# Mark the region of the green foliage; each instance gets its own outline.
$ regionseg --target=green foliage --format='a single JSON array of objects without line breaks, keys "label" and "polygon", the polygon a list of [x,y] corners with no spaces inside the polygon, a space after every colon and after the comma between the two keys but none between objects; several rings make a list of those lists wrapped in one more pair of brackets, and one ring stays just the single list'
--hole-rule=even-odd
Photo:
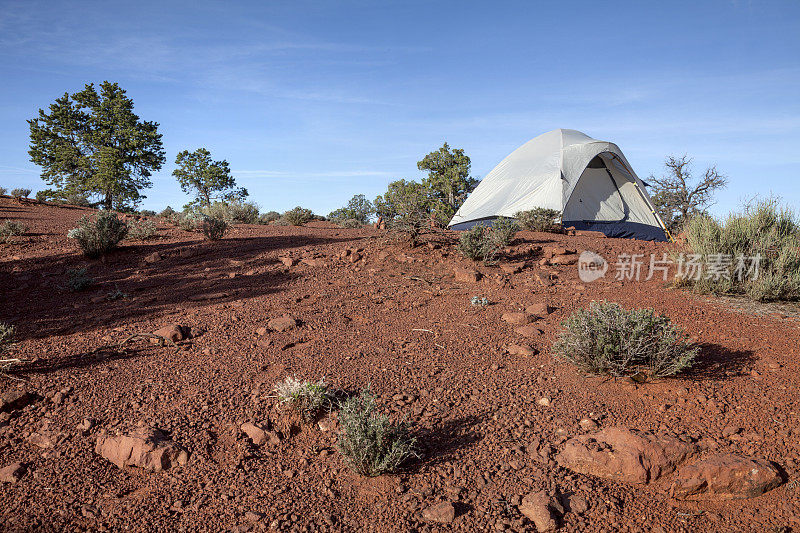
[{"label": "green foliage", "polygon": [[159,217],[161,217],[165,218],[169,220],[172,220],[173,218],[177,213],[174,209],[169,206],[166,207],[166,208],[159,213],[158,214]]},{"label": "green foliage", "polygon": [[310,210],[298,206],[286,212],[282,216],[283,219],[295,226],[300,226],[314,219],[314,213]]},{"label": "green foliage", "polygon": [[577,311],[563,323],[565,329],[553,346],[554,356],[572,363],[587,373],[617,376],[628,376],[643,375],[644,379],[670,376],[690,367],[700,349],[690,342],[684,332],[670,322],[669,318],[657,314],[651,309],[625,310],[616,303],[602,302],[591,302],[589,310],[582,309]]},{"label": "green foliage", "polygon": [[300,381],[290,376],[284,381],[276,384],[274,389],[280,401],[285,404],[289,405],[295,410],[302,415],[305,420],[310,421],[316,419],[324,408],[330,405],[331,397],[328,386],[324,379],[316,382],[304,381]]},{"label": "green foliage", "polygon": [[154,238],[157,234],[157,228],[155,222],[147,219],[142,218],[138,220],[134,220],[128,223],[128,230],[127,237],[136,240],[146,240]]},{"label": "green foliage", "polygon": [[85,267],[80,268],[70,269],[67,272],[67,280],[65,288],[72,292],[80,292],[85,290],[94,284],[95,280],[88,275]]},{"label": "green foliage", "polygon": [[243,202],[236,200],[231,201],[216,201],[212,204],[202,209],[202,213],[214,218],[218,218],[224,220],[229,224],[241,223],[244,224],[258,224],[259,208],[254,202]]},{"label": "green foliage", "polygon": [[68,232],[67,236],[77,241],[86,256],[90,258],[97,258],[117,247],[118,243],[125,238],[128,228],[124,221],[118,219],[117,214],[109,211],[100,211],[94,220],[85,215],[80,219],[78,228],[74,228]]},{"label": "green foliage", "polygon": [[74,191],[69,191],[49,189],[45,189],[37,192],[36,198],[40,201],[52,202],[60,204],[73,205],[83,207],[89,207],[92,205],[85,193]]},{"label": "green foliage", "polygon": [[376,412],[376,403],[374,395],[368,390],[363,390],[359,395],[349,398],[342,404],[339,419],[341,429],[337,445],[339,451],[355,471],[362,475],[371,477],[393,472],[410,459],[419,457],[416,447],[416,440],[409,432],[407,424],[393,424],[389,417]]},{"label": "green foliage", "polygon": [[186,213],[177,213],[171,219],[184,231],[192,232],[196,231],[204,216],[194,212],[190,212]]},{"label": "green foliage", "polygon": [[363,194],[359,194],[350,199],[347,205],[332,212],[328,215],[328,219],[338,224],[342,224],[344,221],[352,219],[364,224],[368,223],[370,218],[375,212],[375,207]]},{"label": "green foliage", "polygon": [[177,154],[175,162],[178,167],[172,173],[177,179],[183,191],[195,195],[194,200],[188,205],[197,205],[201,207],[209,207],[214,199],[223,202],[240,201],[249,194],[245,188],[236,188],[235,178],[231,174],[227,160],[213,161],[210,151],[204,148],[199,148],[192,152],[185,150]]},{"label": "green foliage", "polygon": [[6,243],[10,240],[12,236],[19,236],[23,235],[29,229],[25,224],[19,221],[11,220],[5,220],[0,226],[0,242]]},{"label": "green foliage", "polygon": [[519,226],[515,220],[503,217],[499,217],[493,221],[491,228],[491,237],[497,247],[503,247],[508,246],[512,242],[515,235],[519,230]]},{"label": "green foliage", "polygon": [[31,191],[31,189],[21,188],[15,188],[11,190],[11,196],[17,199],[26,198],[30,195]]},{"label": "green foliage", "polygon": [[148,210],[144,209],[146,210],[139,210],[138,213],[141,216],[149,217],[153,217],[158,216],[156,212],[152,210]]},{"label": "green foliage", "polygon": [[215,241],[223,238],[229,226],[229,224],[224,220],[219,218],[203,216],[200,223],[200,228],[204,236],[209,240]]},{"label": "green foliage", "polygon": [[435,217],[428,189],[422,184],[412,181],[398,180],[390,183],[387,191],[384,195],[376,197],[375,204],[377,214],[383,218],[390,230],[407,235],[411,242],[411,246],[416,246],[420,235],[431,228],[432,215]]},{"label": "green foliage", "polygon": [[281,215],[275,211],[270,211],[260,215],[258,221],[259,224],[269,224],[279,219]]},{"label": "green foliage", "polygon": [[530,210],[517,212],[514,216],[517,222],[523,229],[531,231],[561,233],[561,224],[555,221],[560,218],[561,214],[559,211],[552,209],[537,207]]},{"label": "green foliage", "polygon": [[[718,277],[705,273],[697,279],[686,277],[678,281],[699,292],[721,294],[743,294],[756,301],[784,300],[796,300],[800,298],[800,227],[797,216],[789,207],[781,206],[777,199],[766,199],[747,206],[739,213],[732,213],[722,222],[703,215],[690,218],[684,230],[688,247],[692,254],[698,254],[703,264],[713,263],[721,254],[732,260],[728,274]],[[757,271],[749,272],[754,257],[759,257]],[[744,271],[736,272],[739,257],[744,259]]]},{"label": "green foliage", "polygon": [[351,229],[356,229],[361,228],[364,224],[360,221],[356,219],[346,219],[339,224],[342,228]]},{"label": "green foliage", "polygon": [[292,225],[289,221],[282,217],[278,219],[271,222],[270,225],[277,226],[290,226]]},{"label": "green foliage", "polygon": [[11,344],[14,342],[16,331],[15,327],[7,323],[0,322],[0,354],[6,352]]},{"label": "green foliage", "polygon": [[4,187],[0,187],[0,196],[6,195],[7,191],[8,190]]},{"label": "green foliage", "polygon": [[30,129],[30,146],[29,153],[32,162],[42,167],[42,179],[65,194],[89,194],[99,197],[106,209],[134,206],[143,198],[140,191],[153,185],[149,178],[153,172],[159,170],[165,161],[161,135],[156,122],[142,121],[133,111],[133,102],[118,84],[104,81],[97,92],[93,84],[87,84],[83,90],[71,95],[66,93],[49,106],[49,114],[40,108],[37,118],[28,121]]},{"label": "green foliage", "polygon": [[418,170],[428,170],[428,176],[423,180],[423,184],[430,192],[430,196],[436,208],[434,210],[437,214],[437,219],[443,220],[447,223],[466,199],[468,195],[478,185],[478,180],[469,176],[471,165],[470,158],[465,154],[463,149],[450,149],[449,144],[445,143],[440,149],[427,155],[417,163]]},{"label": "green foliage", "polygon": [[481,224],[477,224],[469,229],[462,232],[459,237],[459,241],[456,248],[463,256],[475,261],[480,260],[486,262],[491,261],[497,253],[498,249],[498,243],[491,229]]}]

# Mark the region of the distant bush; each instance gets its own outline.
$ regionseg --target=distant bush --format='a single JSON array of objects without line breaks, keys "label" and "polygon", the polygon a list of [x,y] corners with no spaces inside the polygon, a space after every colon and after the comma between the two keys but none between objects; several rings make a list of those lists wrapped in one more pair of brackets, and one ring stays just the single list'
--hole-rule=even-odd
[{"label": "distant bush", "polygon": [[11,190],[11,196],[18,199],[23,198],[27,198],[30,194],[32,192],[31,189],[19,188],[15,188]]},{"label": "distant bush", "polygon": [[177,213],[174,209],[169,206],[166,207],[166,208],[159,213],[158,214],[159,217],[162,217],[171,220],[177,215]]},{"label": "distant bush", "polygon": [[530,210],[517,212],[514,216],[520,226],[526,230],[540,232],[549,232],[560,233],[562,230],[560,224],[555,221],[562,215],[558,210],[537,207]]},{"label": "distant bush", "polygon": [[282,215],[282,218],[294,226],[300,226],[314,219],[314,215],[312,211],[298,206],[286,212]]},{"label": "distant bush", "polygon": [[0,187],[0,196],[6,195],[7,191],[8,190],[4,187]]},{"label": "distant bush", "polygon": [[229,224],[241,223],[244,224],[255,224],[258,222],[259,210],[258,206],[252,202],[245,202],[235,200],[231,201],[216,201],[209,206],[204,208],[202,212],[210,217],[224,220]]},{"label": "distant bush", "polygon": [[279,219],[281,215],[275,211],[270,211],[260,215],[258,221],[259,224],[269,224]]},{"label": "distant bush", "polygon": [[128,228],[124,221],[120,220],[115,213],[108,211],[100,211],[94,220],[85,215],[81,219],[77,228],[70,230],[66,236],[76,240],[87,257],[96,258],[116,248],[119,242],[126,237]]},{"label": "distant bush", "polygon": [[19,221],[7,220],[0,224],[0,242],[8,242],[12,236],[19,236],[23,235],[29,229],[25,224]]},{"label": "distant bush", "polygon": [[230,225],[223,219],[211,217],[203,217],[200,223],[200,229],[206,238],[213,241],[222,239]]},{"label": "distant bush", "polygon": [[359,395],[350,398],[342,403],[339,415],[340,431],[337,447],[340,452],[355,471],[363,475],[372,477],[395,471],[404,463],[410,459],[419,456],[416,450],[416,439],[410,435],[407,424],[394,424],[388,416],[376,413],[376,403],[374,395],[368,390],[363,390]]},{"label": "distant bush", "polygon": [[364,225],[360,220],[352,219],[347,219],[343,221],[339,224],[342,228],[351,229],[355,229],[360,228]]},{"label": "distant bush", "polygon": [[519,225],[515,220],[503,217],[500,217],[493,221],[491,228],[491,238],[498,247],[504,247],[509,245],[512,241],[515,235],[519,230]]},{"label": "distant bush", "polygon": [[300,381],[290,376],[286,380],[275,385],[274,389],[278,397],[281,402],[290,406],[295,410],[302,415],[305,420],[314,420],[325,407],[329,406],[331,399],[327,383],[323,379],[316,382],[304,381]]},{"label": "distant bush", "polygon": [[136,240],[147,240],[153,238],[157,235],[157,229],[155,221],[144,219],[134,220],[128,223],[128,232],[127,237]]},{"label": "distant bush", "polygon": [[85,290],[95,283],[94,279],[87,275],[87,270],[84,266],[83,268],[68,269],[67,274],[67,280],[65,288],[66,288],[71,292],[80,292]]},{"label": "distant bush", "polygon": [[290,226],[292,225],[289,221],[282,217],[278,219],[271,222],[270,225],[277,226]]},{"label": "distant bush", "polygon": [[77,192],[66,192],[62,190],[45,189],[37,192],[36,195],[36,199],[43,202],[52,202],[60,204],[72,205],[76,206],[87,207],[92,206],[88,198],[85,194]]},{"label": "distant bush", "polygon": [[157,216],[156,212],[152,210],[141,210],[138,212],[140,216],[148,217],[152,217]]},{"label": "distant bush", "polygon": [[344,221],[352,219],[359,221],[362,224],[366,224],[375,212],[375,207],[363,194],[359,194],[350,199],[347,205],[332,212],[328,215],[328,219],[338,224],[342,224]]},{"label": "distant bush", "polygon": [[63,203],[70,205],[82,207],[89,207],[92,205],[87,195],[80,193],[72,192],[74,193],[69,193],[63,196]]},{"label": "distant bush", "polygon": [[800,298],[800,225],[795,214],[790,208],[781,206],[776,199],[767,199],[748,206],[740,213],[732,213],[722,222],[703,215],[690,218],[684,229],[689,250],[698,255],[701,263],[723,267],[720,272],[706,272],[698,276],[684,276],[677,282],[690,286],[698,292],[721,294],[743,294],[756,301],[793,300]]},{"label": "distant bush", "polygon": [[670,376],[690,367],[699,351],[698,347],[690,343],[686,334],[670,322],[669,318],[657,314],[651,309],[625,310],[616,303],[602,302],[592,302],[588,310],[580,309],[563,323],[565,329],[553,346],[554,356],[574,364],[587,373],[629,377],[643,374],[644,379]]},{"label": "distant bush", "polygon": [[11,325],[6,323],[0,322],[0,354],[1,354],[7,351],[9,347],[14,341],[15,336],[16,332],[15,327]]},{"label": "distant bush", "polygon": [[498,245],[493,236],[492,230],[480,224],[477,224],[471,228],[462,232],[459,238],[456,248],[463,256],[475,261],[480,260],[485,262],[490,261],[494,258],[498,250]]},{"label": "distant bush", "polygon": [[179,227],[185,231],[193,232],[197,230],[203,216],[193,212],[187,213],[178,213],[171,218]]}]

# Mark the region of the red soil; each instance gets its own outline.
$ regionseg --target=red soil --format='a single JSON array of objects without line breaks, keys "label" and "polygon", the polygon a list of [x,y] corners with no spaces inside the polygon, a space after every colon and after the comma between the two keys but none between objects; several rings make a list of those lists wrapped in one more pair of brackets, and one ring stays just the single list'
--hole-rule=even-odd
[{"label": "red soil", "polygon": [[[522,232],[502,260],[528,260],[523,272],[506,275],[497,267],[477,266],[486,276],[476,283],[454,281],[453,267],[475,267],[452,250],[452,236],[438,236],[441,246],[409,248],[375,229],[345,230],[320,222],[303,227],[237,226],[223,240],[213,243],[159,221],[159,239],[143,243],[129,241],[102,261],[85,260],[65,233],[89,210],[19,203],[0,197],[0,219],[24,220],[29,233],[0,246],[0,321],[15,324],[20,342],[15,353],[29,360],[21,383],[0,377],[0,391],[24,387],[42,398],[0,423],[0,467],[20,460],[29,470],[16,484],[0,483],[0,530],[47,530],[298,530],[533,530],[515,507],[527,493],[549,488],[585,496],[590,509],[581,516],[565,514],[563,531],[765,531],[799,527],[800,499],[795,483],[800,447],[798,321],[783,314],[758,315],[733,309],[727,302],[667,288],[663,281],[615,281],[611,271],[602,281],[580,284],[575,265],[552,267],[559,279],[549,288],[535,282],[542,247],[557,246],[596,251],[608,259],[620,253],[663,253],[670,244]],[[638,487],[572,473],[558,466],[547,453],[580,432],[578,421],[591,415],[604,427],[616,425],[675,434],[699,443],[704,452],[736,452],[772,460],[784,469],[788,482],[758,498],[726,502],[680,502],[669,498],[669,478]],[[280,421],[271,387],[289,374],[306,380],[324,377],[339,390],[354,391],[370,384],[385,409],[411,421],[424,447],[424,458],[397,475],[367,479],[351,473],[335,449],[336,433],[305,424],[299,434],[276,445],[253,446],[237,429],[244,422]],[[588,378],[550,354],[561,321],[575,310],[603,298],[628,307],[653,307],[683,327],[703,347],[698,365],[679,377],[642,385],[623,380]],[[158,473],[117,467],[93,452],[98,430],[131,427],[140,421],[161,428],[191,453],[187,466]],[[134,339],[121,350],[102,347],[174,322],[190,326],[196,337],[177,350]],[[532,340],[519,337],[499,316],[544,301],[557,310],[535,324],[545,332]],[[444,499],[456,502],[456,519],[448,526],[424,523],[421,510]],[[85,266],[98,284],[82,294],[63,290],[66,269]],[[255,331],[286,312],[302,322],[296,329],[259,335]],[[506,346],[524,343],[540,350],[535,356],[509,355]],[[27,440],[33,431],[51,435],[53,447],[41,449]],[[354,263],[338,257],[345,248],[359,248],[364,258]],[[317,260],[285,268],[278,255]],[[473,308],[468,301],[477,294],[493,303],[485,309]],[[84,418],[96,419],[98,426],[83,434],[78,427]],[[164,259],[148,265],[142,259],[157,250]],[[129,297],[110,301],[104,296],[118,289]],[[730,424],[743,428],[731,438],[722,435]],[[548,408],[536,403],[542,396],[552,400]]]}]

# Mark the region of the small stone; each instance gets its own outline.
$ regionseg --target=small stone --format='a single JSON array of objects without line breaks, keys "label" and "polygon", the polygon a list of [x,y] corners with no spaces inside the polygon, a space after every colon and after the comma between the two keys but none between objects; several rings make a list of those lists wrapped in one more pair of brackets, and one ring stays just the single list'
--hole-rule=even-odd
[{"label": "small stone", "polygon": [[425,521],[446,524],[451,523],[455,517],[455,509],[452,503],[448,501],[445,501],[427,508],[422,511],[422,516]]},{"label": "small stone", "polygon": [[527,345],[522,345],[512,344],[507,347],[506,350],[510,355],[527,356],[532,356],[536,354],[536,350]]},{"label": "small stone", "polygon": [[[153,334],[173,342],[179,342],[187,339],[190,335],[190,327],[180,325],[176,323],[177,324],[171,324],[154,331]],[[161,343],[159,338],[151,338],[150,341],[155,344]]]},{"label": "small stone", "polygon": [[164,470],[176,465],[185,465],[188,461],[188,452],[180,446],[171,441],[163,432],[154,428],[141,427],[128,435],[111,436],[102,434],[98,437],[95,448],[95,452],[121,468],[125,466],[133,466],[156,472]]},{"label": "small stone", "polygon": [[544,407],[548,407],[552,404],[550,399],[546,397],[541,397],[537,402],[537,404]]},{"label": "small stone", "polygon": [[531,338],[539,336],[544,333],[542,329],[538,328],[532,324],[521,326],[514,329],[515,333],[523,337],[527,338]]},{"label": "small stone", "polygon": [[481,273],[474,269],[456,268],[454,269],[455,279],[458,282],[473,283],[479,281],[481,277]]},{"label": "small stone", "polygon": [[158,262],[162,260],[162,255],[158,252],[154,252],[144,257],[144,262],[148,264],[152,264]]},{"label": "small stone", "polygon": [[553,308],[545,303],[537,303],[527,306],[525,310],[528,314],[538,317],[544,317],[553,312]]},{"label": "small stone", "polygon": [[501,318],[502,321],[512,325],[524,325],[530,323],[530,316],[523,312],[507,312],[502,315]]},{"label": "small stone", "polygon": [[9,390],[0,395],[0,412],[8,412],[23,408],[32,402],[34,397],[28,391],[18,390]]},{"label": "small stone", "polygon": [[590,418],[583,418],[579,423],[580,428],[585,431],[590,431],[598,429],[598,425],[596,421]]},{"label": "small stone", "polygon": [[256,332],[257,335],[262,336],[266,334],[268,330],[267,329],[267,328],[262,326],[257,329]]},{"label": "small stone", "polygon": [[271,319],[268,323],[269,328],[279,332],[283,332],[294,328],[298,326],[298,321],[294,318],[288,315],[283,316]]},{"label": "small stone", "polygon": [[291,267],[295,265],[296,264],[295,260],[291,257],[287,256],[282,256],[277,259],[286,267]]},{"label": "small stone", "polygon": [[580,515],[584,513],[589,510],[589,505],[585,497],[577,494],[574,494],[566,498],[567,509],[571,512]]},{"label": "small stone", "polygon": [[260,446],[267,442],[267,433],[261,428],[252,423],[248,422],[241,425],[240,428],[248,437],[255,445]]},{"label": "small stone", "polygon": [[551,507],[551,497],[544,491],[534,493],[530,493],[524,497],[519,508],[520,512],[533,522],[538,532],[542,533],[555,530],[557,526]]},{"label": "small stone", "polygon": [[27,470],[26,464],[17,462],[6,466],[0,469],[0,482],[9,483],[15,483],[20,480]]}]

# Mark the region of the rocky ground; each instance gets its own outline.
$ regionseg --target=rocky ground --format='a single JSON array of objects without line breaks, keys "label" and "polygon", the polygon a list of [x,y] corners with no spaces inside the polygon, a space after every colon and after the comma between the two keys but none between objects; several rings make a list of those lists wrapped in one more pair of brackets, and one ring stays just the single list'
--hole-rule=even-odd
[{"label": "rocky ground", "polygon": [[[19,341],[14,354],[27,360],[17,380],[0,377],[0,529],[7,531],[51,530],[328,531],[562,530],[567,531],[789,531],[800,526],[800,496],[796,482],[800,449],[798,324],[795,313],[699,296],[669,287],[657,276],[649,281],[615,280],[612,272],[592,283],[579,282],[574,251],[592,250],[613,261],[619,253],[661,254],[675,245],[602,238],[522,232],[494,266],[476,265],[456,254],[449,234],[412,249],[376,229],[341,229],[319,221],[304,227],[238,226],[222,241],[208,242],[159,220],[159,240],[130,242],[101,261],[85,260],[65,234],[87,210],[16,202],[0,197],[0,219],[24,220],[29,233],[0,246],[0,321],[16,325]],[[678,377],[645,384],[587,376],[552,357],[550,347],[564,318],[593,300],[613,300],[626,307],[652,307],[685,328],[702,349],[697,366]],[[326,381],[348,393],[370,385],[385,411],[412,423],[424,456],[395,475],[366,479],[351,472],[336,450],[337,413],[311,424],[290,419],[273,398],[272,385],[288,376]],[[66,270],[84,266],[97,283],[83,293],[65,291]],[[161,345],[133,335],[150,332],[180,324],[177,345]],[[489,306],[471,306],[472,296],[488,299]]]}]

